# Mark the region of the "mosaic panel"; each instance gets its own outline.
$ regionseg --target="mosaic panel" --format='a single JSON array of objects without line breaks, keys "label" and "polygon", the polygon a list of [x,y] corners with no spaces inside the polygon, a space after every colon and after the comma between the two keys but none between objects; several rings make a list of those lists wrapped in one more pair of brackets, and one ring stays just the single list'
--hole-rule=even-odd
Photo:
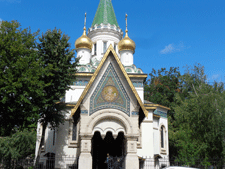
[{"label": "mosaic panel", "polygon": [[167,118],[167,113],[157,110],[155,110],[154,113],[155,114],[165,118]]},{"label": "mosaic panel", "polygon": [[132,112],[132,115],[139,115],[139,112]]},{"label": "mosaic panel", "polygon": [[88,84],[88,80],[79,80],[74,82],[73,81],[73,85],[78,86],[86,86]]},{"label": "mosaic panel", "polygon": [[109,65],[101,79],[90,99],[90,115],[99,110],[103,109],[107,109],[109,108],[121,110],[129,116],[130,114],[130,99],[125,90],[117,74],[116,73],[114,68],[112,64],[109,64]]},{"label": "mosaic panel", "polygon": [[81,114],[88,114],[88,110],[81,110]]},{"label": "mosaic panel", "polygon": [[143,87],[143,83],[141,82],[136,81],[132,81],[132,82],[135,88],[136,87]]}]

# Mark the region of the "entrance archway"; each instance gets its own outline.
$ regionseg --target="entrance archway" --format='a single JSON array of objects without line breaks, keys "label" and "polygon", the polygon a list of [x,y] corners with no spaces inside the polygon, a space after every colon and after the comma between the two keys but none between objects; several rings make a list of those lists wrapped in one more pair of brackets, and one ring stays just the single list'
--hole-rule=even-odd
[{"label": "entrance archway", "polygon": [[93,165],[93,169],[107,169],[107,165],[106,161],[107,157],[107,154],[112,157],[120,157],[125,155],[125,143],[124,134],[123,132],[119,132],[119,133],[115,140],[111,132],[107,132],[103,140],[101,133],[97,131],[98,132],[95,132],[93,137],[92,140],[92,149]]}]

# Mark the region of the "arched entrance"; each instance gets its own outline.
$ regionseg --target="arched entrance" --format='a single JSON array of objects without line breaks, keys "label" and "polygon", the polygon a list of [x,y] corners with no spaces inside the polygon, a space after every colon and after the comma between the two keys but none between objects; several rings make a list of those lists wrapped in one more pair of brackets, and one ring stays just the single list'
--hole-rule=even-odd
[{"label": "arched entrance", "polygon": [[124,134],[123,132],[119,132],[117,137],[113,136],[112,132],[108,131],[103,139],[99,131],[96,131],[92,139],[92,149],[93,165],[92,163],[93,169],[107,169],[107,155],[108,153],[110,157],[123,157],[125,154],[125,143]]}]

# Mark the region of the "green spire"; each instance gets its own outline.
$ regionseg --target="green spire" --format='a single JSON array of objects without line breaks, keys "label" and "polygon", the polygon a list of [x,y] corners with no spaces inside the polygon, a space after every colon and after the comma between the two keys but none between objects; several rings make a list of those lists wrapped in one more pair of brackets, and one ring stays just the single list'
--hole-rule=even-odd
[{"label": "green spire", "polygon": [[96,25],[94,24],[99,24],[104,23],[102,24],[106,24],[110,23],[108,24],[119,26],[117,22],[117,21],[114,11],[111,0],[100,0],[100,2],[96,13],[93,21],[92,26]]}]

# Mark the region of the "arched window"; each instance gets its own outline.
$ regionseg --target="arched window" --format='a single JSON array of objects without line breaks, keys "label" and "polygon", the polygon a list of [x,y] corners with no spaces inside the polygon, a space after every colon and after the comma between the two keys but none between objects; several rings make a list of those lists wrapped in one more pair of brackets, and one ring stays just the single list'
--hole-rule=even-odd
[{"label": "arched window", "polygon": [[166,143],[167,139],[166,129],[164,125],[161,125],[160,128],[160,153],[162,154],[166,154],[167,150],[166,151],[167,147],[167,141]]},{"label": "arched window", "polygon": [[165,127],[161,126],[161,148],[164,148],[164,128]]},{"label": "arched window", "polygon": [[96,55],[97,48],[97,44],[95,42],[94,47],[94,55]]},{"label": "arched window", "polygon": [[80,117],[80,113],[76,113],[73,117],[74,118],[70,120],[69,123],[70,128],[69,131],[69,142],[68,146],[69,148],[73,148],[78,147],[78,141],[79,137],[78,139],[79,133],[79,125]]},{"label": "arched window", "polygon": [[103,42],[103,53],[105,53],[107,49],[107,42]]}]

